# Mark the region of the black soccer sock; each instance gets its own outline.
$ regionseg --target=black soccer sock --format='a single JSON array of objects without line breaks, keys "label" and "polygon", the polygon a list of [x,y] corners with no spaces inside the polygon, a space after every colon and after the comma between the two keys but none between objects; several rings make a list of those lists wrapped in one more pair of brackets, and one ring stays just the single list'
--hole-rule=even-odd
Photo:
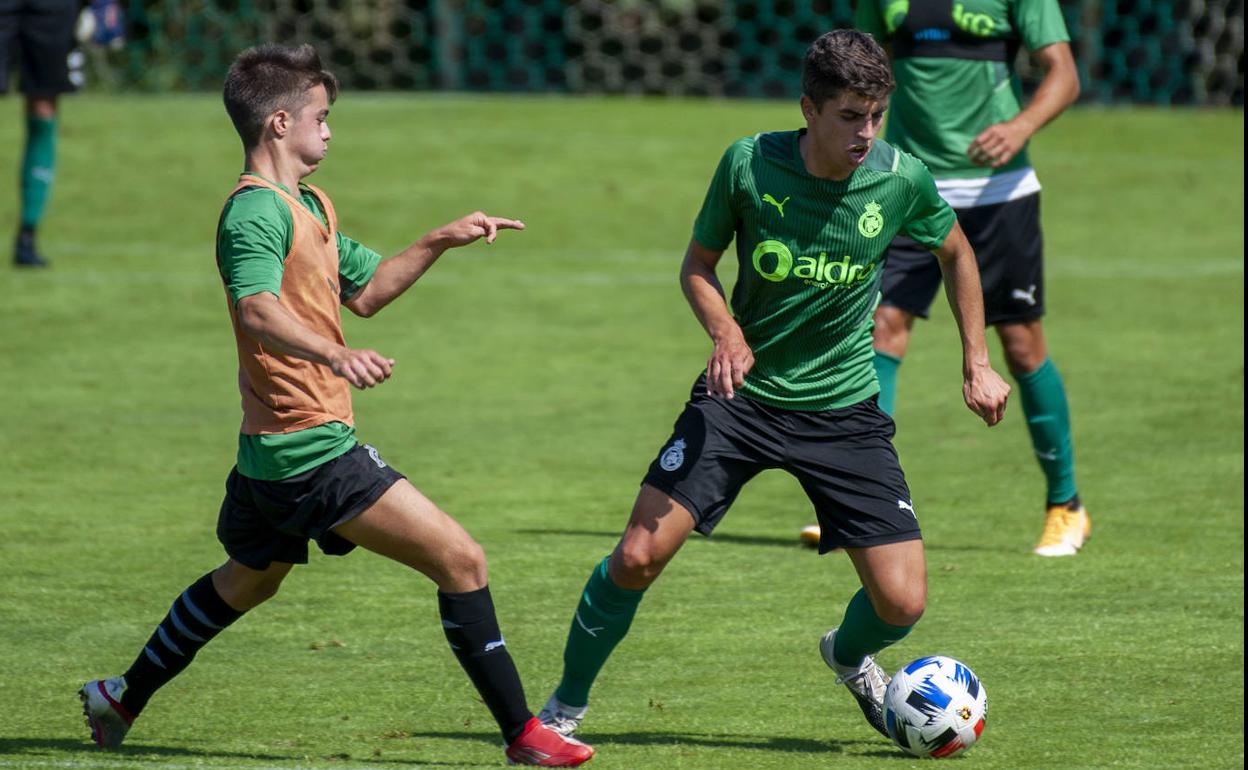
[{"label": "black soccer sock", "polygon": [[505,741],[509,744],[519,736],[533,713],[528,709],[520,678],[498,626],[488,586],[475,591],[460,593],[437,593],[444,632],[454,653],[501,729]]},{"label": "black soccer sock", "polygon": [[155,692],[185,669],[198,651],[221,631],[244,614],[228,605],[219,595],[212,582],[212,572],[205,575],[185,590],[173,603],[169,611],[125,675],[126,688],[120,702],[132,715],[137,716]]}]

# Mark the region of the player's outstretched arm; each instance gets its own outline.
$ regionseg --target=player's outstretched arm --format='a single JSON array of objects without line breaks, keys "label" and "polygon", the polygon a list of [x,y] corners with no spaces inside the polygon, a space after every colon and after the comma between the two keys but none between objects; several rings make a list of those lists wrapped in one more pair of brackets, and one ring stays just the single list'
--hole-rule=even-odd
[{"label": "player's outstretched arm", "polygon": [[1064,42],[1051,44],[1036,51],[1032,54],[1046,74],[1028,106],[1011,120],[989,126],[973,140],[967,151],[969,159],[976,164],[998,168],[1008,163],[1037,131],[1061,114],[1065,109],[1076,101],[1080,93],[1078,73],[1069,44]]},{"label": "player's outstretched arm", "polygon": [[262,292],[241,299],[238,304],[239,323],[244,332],[275,352],[327,365],[338,375],[357,388],[372,387],[386,380],[390,375],[395,362],[372,350],[346,348],[307,328],[284,307],[272,293]]},{"label": "player's outstretched arm", "polygon": [[406,290],[427,271],[432,264],[448,249],[468,245],[484,237],[486,244],[493,243],[499,231],[505,229],[524,230],[526,225],[518,220],[490,216],[478,211],[433,230],[396,255],[381,262],[370,281],[345,304],[358,316],[368,317],[374,315]]},{"label": "player's outstretched arm", "polygon": [[991,367],[986,344],[982,292],[975,254],[957,221],[941,246],[934,251],[939,260],[948,299],[960,332],[963,351],[963,392],[965,403],[991,427],[1003,418],[1010,387]]},{"label": "player's outstretched arm", "polygon": [[707,388],[710,395],[720,395],[730,399],[734,397],[736,388],[743,385],[745,376],[753,366],[754,356],[744,337],[740,327],[731,315],[726,302],[724,292],[715,272],[715,267],[724,252],[707,249],[692,238],[681,266],[680,277],[682,288],[692,309],[714,343],[714,349],[707,365]]}]

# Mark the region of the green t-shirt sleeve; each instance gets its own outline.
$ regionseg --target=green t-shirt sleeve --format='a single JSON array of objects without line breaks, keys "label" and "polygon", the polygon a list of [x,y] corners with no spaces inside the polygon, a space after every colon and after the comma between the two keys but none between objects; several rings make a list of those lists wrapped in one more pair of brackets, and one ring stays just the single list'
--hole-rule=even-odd
[{"label": "green t-shirt sleeve", "polygon": [[735,236],[740,220],[733,204],[738,161],[749,152],[750,138],[737,141],[726,150],[717,167],[694,225],[693,238],[704,247],[716,251],[725,251]]},{"label": "green t-shirt sleeve", "polygon": [[858,30],[871,34],[881,43],[885,41],[887,34],[884,20],[878,5],[878,0],[858,0],[854,17],[854,25]]},{"label": "green t-shirt sleeve", "polygon": [[1058,0],[1018,0],[1013,10],[1014,21],[1018,34],[1024,45],[1030,52],[1055,43],[1069,42],[1070,38]]},{"label": "green t-shirt sleeve", "polygon": [[240,191],[228,201],[222,215],[217,235],[217,253],[218,267],[232,302],[236,304],[244,297],[263,292],[280,296],[284,259],[290,251],[293,227],[289,208],[277,194],[263,187]]},{"label": "green t-shirt sleeve", "polygon": [[941,246],[956,222],[956,214],[938,193],[933,177],[925,165],[913,156],[903,154],[899,169],[911,183],[913,193],[905,223],[901,228],[904,233],[928,249],[935,249]]},{"label": "green t-shirt sleeve", "polygon": [[339,257],[339,271],[340,301],[345,302],[355,295],[373,276],[382,258],[378,253],[338,231],[336,235]]}]

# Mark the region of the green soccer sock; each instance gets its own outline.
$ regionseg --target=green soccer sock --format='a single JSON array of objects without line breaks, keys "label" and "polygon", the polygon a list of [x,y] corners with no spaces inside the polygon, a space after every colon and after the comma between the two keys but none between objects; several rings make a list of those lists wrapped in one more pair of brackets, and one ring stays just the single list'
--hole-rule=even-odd
[{"label": "green soccer sock", "polygon": [[23,228],[33,229],[38,226],[47,203],[52,182],[55,175],[57,124],[56,118],[44,118],[27,116],[27,141],[21,167],[20,187],[21,191],[21,224]]},{"label": "green soccer sock", "polygon": [[587,583],[575,613],[565,648],[563,677],[554,695],[563,704],[574,707],[582,707],[588,703],[588,693],[600,670],[617,644],[626,635],[644,591],[623,589],[614,584],[608,575],[608,556],[594,570]]},{"label": "green soccer sock", "polygon": [[1051,359],[1046,358],[1045,362],[1036,370],[1017,377],[1022,405],[1035,454],[1046,477],[1048,504],[1065,503],[1076,496],[1077,490],[1075,482],[1073,448],[1068,404],[1062,379]]},{"label": "green soccer sock", "polygon": [[860,665],[865,656],[875,654],[906,637],[913,626],[895,626],[882,621],[875,611],[864,589],[859,589],[847,606],[843,620],[836,633],[833,651],[833,656],[837,663],[848,668]]},{"label": "green soccer sock", "polygon": [[898,371],[903,359],[876,349],[874,357],[874,366],[880,386],[880,392],[878,398],[878,404],[883,411],[891,417],[894,413],[897,389]]}]

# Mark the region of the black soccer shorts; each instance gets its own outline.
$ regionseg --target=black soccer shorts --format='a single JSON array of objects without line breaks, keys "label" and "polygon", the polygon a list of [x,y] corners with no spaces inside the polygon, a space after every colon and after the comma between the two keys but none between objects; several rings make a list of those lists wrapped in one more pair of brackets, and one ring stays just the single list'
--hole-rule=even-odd
[{"label": "black soccer shorts", "polygon": [[643,481],[670,496],[692,512],[697,532],[708,536],[728,511],[743,485],[764,469],[779,468],[796,477],[814,506],[821,529],[820,554],[837,548],[874,546],[922,538],[908,489],[892,440],[895,424],[878,406],[874,397],[849,407],[821,412],[796,411],[769,406],[738,394],[733,400],[707,395],[705,373],[695,383],[683,413],[677,418],[672,434],[649,469]]},{"label": "black soccer shorts", "polygon": [[74,87],[70,81],[67,58],[73,46],[73,32],[80,6],[79,0],[0,0],[0,94],[9,91],[9,70],[12,62],[19,61],[21,91],[30,97],[49,97],[72,91]]},{"label": "black soccer shorts", "polygon": [[[986,325],[1033,321],[1044,316],[1043,242],[1040,224],[1040,194],[1036,193],[1020,199],[1003,203],[955,210],[958,220],[976,254],[984,298]],[[927,249],[908,237],[899,236],[890,245],[881,282],[882,304],[896,307],[921,318],[927,318],[942,279],[937,258]]]},{"label": "black soccer shorts", "polygon": [[236,467],[229,475],[217,525],[217,536],[231,558],[253,569],[265,570],[273,561],[304,565],[308,560],[308,539],[314,540],[326,555],[346,555],[356,546],[331,531],[334,527],[352,519],[369,508],[395,483],[405,477],[384,462],[373,447],[365,444],[356,446],[344,455],[291,478],[275,481],[256,480],[239,474]]}]

